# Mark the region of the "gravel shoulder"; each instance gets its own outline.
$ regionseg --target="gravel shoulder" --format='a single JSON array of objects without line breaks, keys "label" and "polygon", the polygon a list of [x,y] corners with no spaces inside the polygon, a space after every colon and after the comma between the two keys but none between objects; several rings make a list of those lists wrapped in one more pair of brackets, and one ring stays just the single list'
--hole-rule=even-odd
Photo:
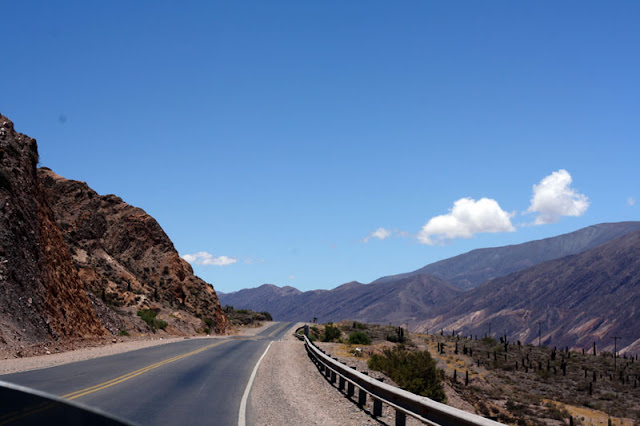
[{"label": "gravel shoulder", "polygon": [[[394,413],[385,407],[383,417],[375,419],[370,415],[372,408],[371,398],[367,398],[367,405],[363,411],[356,404],[357,396],[352,401],[326,380],[307,356],[303,343],[293,336],[293,331],[302,324],[298,324],[287,332],[283,339],[273,343],[259,367],[250,398],[251,423],[257,425],[307,424],[328,425],[343,425],[394,424]],[[409,425],[416,424],[411,419],[407,419]]]},{"label": "gravel shoulder", "polygon": [[[225,335],[201,336],[168,336],[164,337],[156,336],[116,337],[106,340],[87,341],[83,343],[88,346],[62,352],[54,352],[60,347],[53,343],[47,347],[43,347],[43,351],[49,351],[51,354],[19,358],[8,358],[0,360],[0,375],[51,367],[95,358],[117,354],[153,346],[161,345],[183,340],[186,338],[211,339],[226,337]],[[241,327],[233,329],[228,335],[254,335],[276,324],[272,322],[266,322],[258,327]]]}]

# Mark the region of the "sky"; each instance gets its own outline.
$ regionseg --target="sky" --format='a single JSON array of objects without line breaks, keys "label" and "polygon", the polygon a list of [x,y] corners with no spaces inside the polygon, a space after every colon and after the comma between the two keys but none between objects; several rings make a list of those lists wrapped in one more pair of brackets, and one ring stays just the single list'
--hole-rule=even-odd
[{"label": "sky", "polygon": [[412,271],[432,262],[479,248],[515,244],[565,233],[598,223],[640,219],[640,25],[640,3],[633,1],[418,1],[316,2],[294,1],[159,1],[24,1],[3,3],[1,24],[0,112],[14,122],[17,130],[39,140],[40,162],[66,178],[84,181],[101,194],[114,193],[155,217],[196,273],[223,293],[268,283],[307,290],[332,287],[354,280],[366,283],[383,276]]}]

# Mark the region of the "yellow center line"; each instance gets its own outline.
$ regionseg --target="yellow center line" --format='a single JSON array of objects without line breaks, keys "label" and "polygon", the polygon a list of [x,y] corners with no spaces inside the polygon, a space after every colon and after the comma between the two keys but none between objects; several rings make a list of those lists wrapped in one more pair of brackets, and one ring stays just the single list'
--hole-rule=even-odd
[{"label": "yellow center line", "polygon": [[212,344],[187,353],[164,360],[137,370],[96,385],[77,391],[63,395],[62,398],[73,400],[86,395],[102,390],[123,382],[157,368],[162,366],[204,351],[213,347],[229,341],[230,340],[223,340]]}]

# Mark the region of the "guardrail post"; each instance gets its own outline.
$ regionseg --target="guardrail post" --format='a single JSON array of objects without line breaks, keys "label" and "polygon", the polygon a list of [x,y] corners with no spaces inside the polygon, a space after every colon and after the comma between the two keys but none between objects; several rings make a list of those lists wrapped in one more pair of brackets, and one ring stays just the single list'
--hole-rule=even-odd
[{"label": "guardrail post", "polygon": [[349,381],[347,384],[347,396],[350,398],[354,395],[355,391],[354,385],[353,383]]},{"label": "guardrail post", "polygon": [[398,426],[405,426],[406,424],[406,414],[403,412],[399,410],[396,410],[396,418],[395,425]]},{"label": "guardrail post", "polygon": [[[373,416],[376,417],[382,416],[382,401],[376,398],[374,398],[373,403]],[[383,383],[384,379],[385,378],[378,378],[377,380]]]},{"label": "guardrail post", "polygon": [[[364,406],[366,403],[366,392],[361,388],[359,388],[358,403],[359,406]],[[368,375],[368,372],[363,372],[363,374]]]},{"label": "guardrail post", "polygon": [[364,406],[366,403],[366,393],[363,389],[359,389],[358,404],[360,406]]},{"label": "guardrail post", "polygon": [[[331,373],[330,382],[332,383],[336,383],[337,375],[335,371],[332,371]],[[339,362],[338,358],[332,357],[333,360],[337,362]]]},{"label": "guardrail post", "polygon": [[339,385],[338,387],[340,391],[343,391],[345,388],[345,381],[344,377],[340,376],[339,379]]}]

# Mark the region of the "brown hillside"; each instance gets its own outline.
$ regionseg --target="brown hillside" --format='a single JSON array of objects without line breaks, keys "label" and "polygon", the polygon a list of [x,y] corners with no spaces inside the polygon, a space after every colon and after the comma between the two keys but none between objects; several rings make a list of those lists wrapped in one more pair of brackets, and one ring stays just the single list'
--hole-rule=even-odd
[{"label": "brown hillside", "polygon": [[640,295],[640,232],[634,232],[582,253],[554,260],[493,280],[461,295],[454,304],[433,311],[431,318],[417,325],[416,330],[433,329],[457,330],[461,333],[483,335],[491,329],[492,334],[499,335],[506,333],[511,341],[520,340],[524,343],[537,342],[539,323],[541,328],[541,340],[543,344],[590,349],[595,341],[600,350],[614,351],[614,336],[620,336],[616,349],[634,354],[640,352],[640,338],[638,340]]},{"label": "brown hillside", "polygon": [[213,287],[194,275],[191,266],[179,256],[171,241],[157,222],[142,209],[131,206],[115,195],[99,195],[83,182],[68,180],[47,169],[39,169],[39,176],[56,216],[56,220],[71,251],[74,264],[87,289],[117,309],[131,313],[139,309],[154,309],[169,322],[169,330],[192,332],[210,327],[212,332],[224,333],[229,325]]},{"label": "brown hillside", "polygon": [[86,292],[75,268],[52,211],[37,177],[38,154],[36,141],[15,131],[10,120],[0,114],[0,349],[14,348],[60,338],[78,338],[105,335],[106,331],[97,318],[91,301]]}]

